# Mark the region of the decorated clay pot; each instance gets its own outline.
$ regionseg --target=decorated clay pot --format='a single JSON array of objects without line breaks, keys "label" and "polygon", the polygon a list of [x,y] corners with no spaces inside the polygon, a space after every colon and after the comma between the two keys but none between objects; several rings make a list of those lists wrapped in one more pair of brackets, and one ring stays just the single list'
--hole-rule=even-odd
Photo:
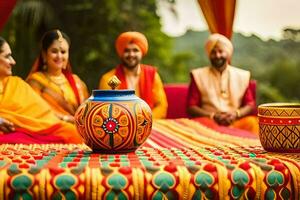
[{"label": "decorated clay pot", "polygon": [[269,151],[286,152],[300,152],[300,104],[292,103],[271,103],[269,104],[263,104],[258,107],[258,114],[260,130],[259,135],[261,143],[265,150]]},{"label": "decorated clay pot", "polygon": [[[92,96],[81,105],[76,112],[75,117],[76,126],[85,143],[95,152],[112,153],[124,153],[134,151],[142,144],[143,144],[150,134],[152,126],[152,113],[150,107],[143,100],[136,96],[134,90],[93,90]],[[113,89],[116,87],[113,82],[111,85]]]}]

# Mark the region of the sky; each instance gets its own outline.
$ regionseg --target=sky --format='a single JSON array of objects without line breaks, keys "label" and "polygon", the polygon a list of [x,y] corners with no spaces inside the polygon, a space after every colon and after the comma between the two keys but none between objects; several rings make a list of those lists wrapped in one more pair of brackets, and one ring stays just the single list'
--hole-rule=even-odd
[{"label": "sky", "polygon": [[[233,28],[235,32],[240,32],[246,35],[254,34],[265,40],[271,39],[280,40],[284,28],[288,27],[300,29],[300,0],[237,0],[236,6],[236,10]],[[197,0],[176,0],[176,3],[175,7],[177,11],[177,19],[167,7],[167,4],[161,1],[158,12],[161,17],[162,31],[168,35],[176,37],[184,34],[187,29],[198,30],[207,30],[207,26],[204,17],[198,4]]]}]

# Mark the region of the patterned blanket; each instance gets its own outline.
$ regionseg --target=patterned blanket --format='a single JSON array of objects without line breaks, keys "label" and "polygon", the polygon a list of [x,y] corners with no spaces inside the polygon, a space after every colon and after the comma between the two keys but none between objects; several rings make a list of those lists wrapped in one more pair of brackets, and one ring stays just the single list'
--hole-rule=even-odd
[{"label": "patterned blanket", "polygon": [[263,150],[257,137],[247,132],[229,128],[216,126],[205,119],[199,119],[191,120],[183,118],[171,120],[159,120],[154,122],[152,134],[145,144],[136,151],[128,154],[115,154],[111,155],[93,153],[86,145],[40,144],[0,144],[0,199],[300,199],[300,155],[296,154],[271,153]]}]

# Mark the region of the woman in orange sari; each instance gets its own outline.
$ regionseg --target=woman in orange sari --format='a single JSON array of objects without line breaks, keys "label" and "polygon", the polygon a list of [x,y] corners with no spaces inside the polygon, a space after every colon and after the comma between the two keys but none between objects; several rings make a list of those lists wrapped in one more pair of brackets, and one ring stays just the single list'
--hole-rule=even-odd
[{"label": "woman in orange sari", "polygon": [[69,60],[69,55],[70,39],[66,34],[58,30],[52,30],[45,33],[41,40],[42,46],[41,53],[35,62],[27,79],[27,81],[35,91],[49,103],[59,118],[70,123],[74,123],[74,114],[80,104],[89,96],[87,88],[83,81],[76,75],[72,73],[71,66]]},{"label": "woman in orange sari", "polygon": [[12,68],[16,63],[12,56],[12,53],[9,45],[4,39],[0,37],[0,143],[82,143],[82,139],[76,130],[76,127],[72,124],[61,121],[55,114],[47,103],[24,81],[20,78],[12,75]]}]

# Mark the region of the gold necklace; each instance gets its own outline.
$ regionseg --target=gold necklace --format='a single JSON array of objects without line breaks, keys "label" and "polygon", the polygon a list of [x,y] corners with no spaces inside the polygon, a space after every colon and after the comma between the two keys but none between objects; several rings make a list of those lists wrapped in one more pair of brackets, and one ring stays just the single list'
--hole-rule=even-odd
[{"label": "gold necklace", "polygon": [[49,81],[53,83],[59,88],[64,99],[68,99],[66,95],[67,95],[66,89],[66,85],[68,81],[67,80],[65,76],[61,72],[61,74],[57,76],[49,74],[50,73],[45,73],[45,74]]},{"label": "gold necklace", "polygon": [[60,87],[66,83],[67,81],[67,80],[63,74],[58,75],[58,76],[47,74],[47,75],[51,82],[52,82]]}]

